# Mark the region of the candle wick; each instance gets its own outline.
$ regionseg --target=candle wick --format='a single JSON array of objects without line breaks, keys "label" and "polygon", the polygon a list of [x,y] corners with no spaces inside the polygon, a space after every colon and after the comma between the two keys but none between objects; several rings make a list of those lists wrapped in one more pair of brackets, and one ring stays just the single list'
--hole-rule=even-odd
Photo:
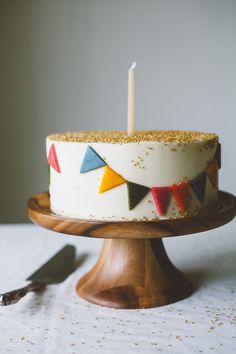
[{"label": "candle wick", "polygon": [[134,61],[133,61],[131,66],[130,69],[134,69],[136,67],[137,63]]}]

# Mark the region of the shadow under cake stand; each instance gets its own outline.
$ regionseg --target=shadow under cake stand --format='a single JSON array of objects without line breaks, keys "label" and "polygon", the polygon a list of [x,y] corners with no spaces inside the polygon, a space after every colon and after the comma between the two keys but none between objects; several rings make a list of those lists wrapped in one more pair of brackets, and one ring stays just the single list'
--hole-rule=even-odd
[{"label": "shadow under cake stand", "polygon": [[50,209],[50,200],[48,192],[39,193],[28,200],[28,214],[32,221],[50,230],[71,235],[105,239],[100,255],[94,267],[78,281],[76,288],[78,295],[88,301],[99,305],[116,308],[131,309],[156,307],[176,302],[189,296],[193,291],[193,287],[189,281],[171,262],[168,257],[162,242],[163,237],[187,235],[209,230],[224,225],[233,219],[236,214],[236,198],[231,194],[220,191],[219,196],[219,203],[216,211],[205,216],[150,222],[124,222],[85,220],[72,219],[55,215]]}]

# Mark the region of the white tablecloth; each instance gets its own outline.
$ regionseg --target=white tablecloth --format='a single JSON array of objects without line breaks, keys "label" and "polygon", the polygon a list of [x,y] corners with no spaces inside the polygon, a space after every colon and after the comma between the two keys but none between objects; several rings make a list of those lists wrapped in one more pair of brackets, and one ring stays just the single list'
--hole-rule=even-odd
[{"label": "white tablecloth", "polygon": [[87,254],[85,261],[77,270],[60,285],[51,285],[41,294],[31,293],[15,305],[0,308],[0,353],[38,353],[42,354],[113,353],[189,353],[226,353],[236,353],[236,224],[234,221],[221,228],[204,233],[187,236],[165,239],[167,252],[174,264],[187,274],[196,286],[196,292],[189,298],[174,304],[158,308],[138,310],[116,310],[89,304],[75,294],[75,284],[79,277],[91,268],[97,258],[102,240],[68,236],[52,232],[33,225],[0,225],[0,292],[11,290],[26,284],[24,279],[61,248],[65,244],[76,244],[78,257]]}]

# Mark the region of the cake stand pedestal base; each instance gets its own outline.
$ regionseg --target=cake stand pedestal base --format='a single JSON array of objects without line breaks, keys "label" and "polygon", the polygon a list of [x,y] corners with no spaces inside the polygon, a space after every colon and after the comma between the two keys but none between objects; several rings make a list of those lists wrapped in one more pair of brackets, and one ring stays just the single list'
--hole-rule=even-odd
[{"label": "cake stand pedestal base", "polygon": [[187,297],[192,293],[193,289],[192,285],[182,273],[173,266],[168,257],[165,250],[162,239],[109,239],[104,241],[104,244],[97,262],[90,272],[83,276],[78,283],[76,288],[79,295],[90,302],[100,305],[115,308],[130,309],[156,307],[172,303]]}]

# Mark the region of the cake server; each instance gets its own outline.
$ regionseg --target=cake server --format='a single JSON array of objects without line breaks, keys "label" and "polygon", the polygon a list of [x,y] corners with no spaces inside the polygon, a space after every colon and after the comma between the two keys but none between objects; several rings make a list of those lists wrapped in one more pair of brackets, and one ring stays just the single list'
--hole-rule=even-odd
[{"label": "cake server", "polygon": [[46,285],[53,284],[57,284],[62,282],[74,271],[76,267],[75,260],[75,246],[67,245],[56,254],[48,261],[44,264],[35,272],[26,279],[31,282],[28,285],[22,288],[5,293],[0,294],[0,305],[4,306],[16,303],[29,292],[34,291],[38,291],[44,289]]}]

